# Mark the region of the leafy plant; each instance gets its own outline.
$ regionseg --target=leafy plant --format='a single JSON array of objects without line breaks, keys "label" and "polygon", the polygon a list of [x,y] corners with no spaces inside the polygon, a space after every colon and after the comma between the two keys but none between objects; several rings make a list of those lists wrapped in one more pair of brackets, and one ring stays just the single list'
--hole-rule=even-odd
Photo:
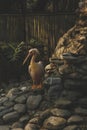
[{"label": "leafy plant", "polygon": [[44,47],[43,42],[34,38],[31,38],[29,42],[29,45],[33,48],[37,48],[40,52],[40,58],[42,58],[43,60],[44,54]]},{"label": "leafy plant", "polygon": [[20,57],[20,55],[22,51],[24,44],[24,42],[22,42],[15,47],[14,45],[10,44],[9,43],[9,47],[10,47],[12,51],[12,55],[8,55],[8,56],[10,60],[11,61],[15,61],[19,59]]},{"label": "leafy plant", "polygon": [[22,42],[18,44],[12,43],[8,43],[10,44],[4,43],[0,44],[0,77],[4,76],[3,77],[1,80],[5,80],[7,81],[12,78],[15,79],[17,78],[17,80],[19,76],[20,77],[23,71],[22,70],[22,64],[24,56],[24,49],[25,45],[24,42]]},{"label": "leafy plant", "polygon": [[31,38],[29,42],[30,45],[36,47],[34,46],[39,46],[43,45],[42,42],[39,41],[33,38]]},{"label": "leafy plant", "polygon": [[2,54],[6,59],[8,62],[12,62],[17,61],[20,57],[22,50],[23,52],[24,42],[19,43],[18,45],[13,43],[8,44],[4,43],[0,46],[0,49]]}]

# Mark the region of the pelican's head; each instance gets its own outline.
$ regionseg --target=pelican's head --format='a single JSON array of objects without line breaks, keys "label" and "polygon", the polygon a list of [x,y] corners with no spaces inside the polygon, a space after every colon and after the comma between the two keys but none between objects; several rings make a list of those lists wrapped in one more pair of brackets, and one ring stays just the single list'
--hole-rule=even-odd
[{"label": "pelican's head", "polygon": [[35,55],[40,55],[40,54],[37,48],[33,48],[28,51],[28,55],[26,57],[23,62],[23,66],[24,65],[29,57]]},{"label": "pelican's head", "polygon": [[40,54],[37,48],[34,48],[29,50],[29,54],[30,56],[35,55],[39,55]]}]

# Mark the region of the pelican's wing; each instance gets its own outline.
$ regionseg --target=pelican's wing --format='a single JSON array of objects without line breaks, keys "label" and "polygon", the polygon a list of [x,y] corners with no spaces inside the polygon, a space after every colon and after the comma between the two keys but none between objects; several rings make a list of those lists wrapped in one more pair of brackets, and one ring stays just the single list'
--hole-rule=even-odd
[{"label": "pelican's wing", "polygon": [[33,80],[35,80],[36,76],[35,69],[34,70],[30,64],[28,70],[30,75]]},{"label": "pelican's wing", "polygon": [[36,62],[38,63],[34,63],[34,66],[31,65],[30,64],[28,69],[31,77],[34,82],[40,82],[41,80],[44,76],[44,67],[42,63],[43,62]]},{"label": "pelican's wing", "polygon": [[40,61],[39,60],[38,64],[41,71],[41,74],[44,75],[44,67],[42,62]]},{"label": "pelican's wing", "polygon": [[29,65],[28,70],[29,73],[31,73],[31,65]]}]

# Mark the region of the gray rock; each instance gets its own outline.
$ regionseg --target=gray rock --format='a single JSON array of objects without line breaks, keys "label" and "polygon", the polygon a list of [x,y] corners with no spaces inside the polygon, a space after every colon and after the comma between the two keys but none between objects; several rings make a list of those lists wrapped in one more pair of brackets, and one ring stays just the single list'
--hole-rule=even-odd
[{"label": "gray rock", "polygon": [[20,88],[25,87],[30,88],[31,85],[29,80],[25,80],[27,81],[22,81],[20,85]]},{"label": "gray rock", "polygon": [[30,82],[27,81],[27,82],[26,86],[25,83],[22,87],[21,84],[19,89],[24,93],[31,91],[31,86]]},{"label": "gray rock", "polygon": [[60,75],[67,75],[71,73],[72,73],[73,70],[72,70],[71,66],[67,65],[64,64],[64,65],[59,66],[59,71]]},{"label": "gray rock", "polygon": [[12,107],[8,109],[6,107],[5,110],[1,111],[0,113],[0,117],[1,117],[8,113],[13,111],[13,107]]},{"label": "gray rock", "polygon": [[54,108],[54,109],[51,110],[52,115],[55,116],[60,117],[67,118],[71,116],[71,113],[67,110]]},{"label": "gray rock", "polygon": [[17,88],[14,88],[10,89],[6,96],[10,98],[11,97],[14,95],[16,95],[20,94],[19,89]]},{"label": "gray rock", "polygon": [[54,98],[55,98],[59,97],[62,89],[62,85],[61,85],[55,84],[57,85],[53,85],[53,86],[49,88],[48,92],[48,96]]},{"label": "gray rock", "polygon": [[18,112],[19,113],[25,113],[26,111],[26,106],[23,104],[17,104],[15,105],[14,106],[14,110]]},{"label": "gray rock", "polygon": [[19,118],[19,114],[16,112],[13,112],[9,113],[3,116],[3,120],[6,122],[12,122],[18,119]]},{"label": "gray rock", "polygon": [[82,79],[87,81],[87,75],[86,75],[82,77]]},{"label": "gray rock", "polygon": [[64,98],[65,98],[69,100],[73,101],[77,100],[82,97],[82,93],[80,92],[68,90],[64,90],[61,94],[61,97]]},{"label": "gray rock", "polygon": [[66,76],[67,79],[75,80],[79,80],[83,79],[83,75],[79,73],[75,72],[73,72],[67,75]]},{"label": "gray rock", "polygon": [[9,126],[5,125],[0,125],[0,130],[10,130]]},{"label": "gray rock", "polygon": [[3,125],[4,123],[2,119],[0,119],[0,125]]},{"label": "gray rock", "polygon": [[7,108],[12,107],[14,104],[14,102],[8,101],[2,104]]},{"label": "gray rock", "polygon": [[17,95],[11,95],[13,96],[9,97],[9,101],[14,102],[17,97]]},{"label": "gray rock", "polygon": [[72,55],[70,54],[72,53],[66,52],[68,53],[63,53],[62,55],[63,59],[68,60],[78,60],[78,57],[76,57]]},{"label": "gray rock", "polygon": [[12,128],[14,129],[10,129],[13,130],[25,130],[21,128]]},{"label": "gray rock", "polygon": [[87,108],[87,98],[83,98],[79,100],[79,105],[84,108]]},{"label": "gray rock", "polygon": [[8,101],[8,98],[7,97],[4,97],[0,98],[0,104],[4,103],[4,102]]},{"label": "gray rock", "polygon": [[68,79],[66,80],[65,80],[64,84],[64,88],[70,90],[77,90],[75,89],[79,90],[77,89],[81,87],[81,89],[84,85],[85,87],[87,83],[87,81],[81,80],[72,80]]},{"label": "gray rock", "polygon": [[79,107],[75,109],[75,113],[83,116],[87,116],[87,109],[86,109]]},{"label": "gray rock", "polygon": [[1,97],[5,97],[6,94],[5,93],[1,93]]},{"label": "gray rock", "polygon": [[24,130],[39,130],[39,127],[35,124],[29,124],[29,123],[25,126]]},{"label": "gray rock", "polygon": [[83,56],[81,56],[77,55],[79,56],[72,55],[72,54],[68,52],[69,53],[63,53],[62,58],[63,56],[63,59],[68,61],[72,63],[79,63],[83,62],[85,57]]},{"label": "gray rock", "polygon": [[82,130],[79,126],[75,125],[70,125],[72,126],[68,126],[63,129],[64,130]]},{"label": "gray rock", "polygon": [[26,115],[22,116],[19,120],[20,122],[24,124],[29,121],[29,115]]},{"label": "gray rock", "polygon": [[38,105],[39,107],[41,100],[42,102],[42,96],[41,95],[37,95],[37,96],[32,95],[28,97],[27,101],[27,105],[28,109],[34,110],[34,109],[38,108]]},{"label": "gray rock", "polygon": [[19,122],[14,122],[11,127],[12,129],[15,128],[23,128],[23,124]]},{"label": "gray rock", "polygon": [[78,72],[82,74],[83,75],[87,75],[87,71],[83,69],[78,67],[76,70]]},{"label": "gray rock", "polygon": [[[51,100],[54,100],[56,98],[54,97],[55,98],[50,97],[46,97],[48,98],[48,101],[44,100],[45,101],[41,102],[40,106],[40,110],[44,111],[45,110],[52,106],[52,104]],[[50,102],[49,100],[50,98]]]},{"label": "gray rock", "polygon": [[87,64],[84,64],[84,62],[81,66],[81,68],[85,71],[87,71]]},{"label": "gray rock", "polygon": [[0,112],[4,110],[5,110],[5,106],[2,106],[1,104],[0,108]]},{"label": "gray rock", "polygon": [[43,126],[43,127],[48,129],[55,130],[62,129],[66,124],[66,120],[64,118],[51,116],[52,117],[50,117],[44,121]]},{"label": "gray rock", "polygon": [[26,98],[27,101],[28,96],[29,98],[30,92],[28,92],[25,94],[24,95]]},{"label": "gray rock", "polygon": [[40,117],[40,116],[42,113],[42,111],[37,111],[34,115],[34,117]]},{"label": "gray rock", "polygon": [[32,118],[30,121],[29,119],[29,123],[34,124],[39,124],[39,117],[34,117],[36,118]]},{"label": "gray rock", "polygon": [[56,85],[61,84],[61,78],[57,77],[49,77],[49,79],[48,77],[46,81],[49,85],[53,85],[58,84]]},{"label": "gray rock", "polygon": [[33,117],[33,116],[36,112],[36,110],[28,110],[28,113],[30,118]]},{"label": "gray rock", "polygon": [[0,93],[1,95],[4,91],[4,89],[0,88]]},{"label": "gray rock", "polygon": [[20,85],[20,90],[24,92],[26,92],[27,88],[26,86],[22,87],[24,86],[21,87]]},{"label": "gray rock", "polygon": [[39,117],[39,121],[42,123],[44,120],[50,116],[51,116],[51,114],[50,109],[48,109],[42,112],[41,113]]},{"label": "gray rock", "polygon": [[66,108],[71,106],[72,105],[72,101],[68,100],[69,99],[59,98],[60,99],[56,100],[54,104],[55,104],[55,107],[62,108]]},{"label": "gray rock", "polygon": [[15,99],[15,101],[18,103],[25,103],[26,101],[26,97],[23,95],[20,96]]},{"label": "gray rock", "polygon": [[84,121],[82,117],[78,115],[74,115],[72,116],[68,119],[67,123],[72,124],[84,123],[82,122]]},{"label": "gray rock", "polygon": [[47,130],[49,129],[43,128],[39,129],[42,130]]}]

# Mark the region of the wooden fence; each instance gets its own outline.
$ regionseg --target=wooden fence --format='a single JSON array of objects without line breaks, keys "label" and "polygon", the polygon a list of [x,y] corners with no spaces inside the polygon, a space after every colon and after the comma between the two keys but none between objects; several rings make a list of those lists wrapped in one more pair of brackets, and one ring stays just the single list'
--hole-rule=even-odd
[{"label": "wooden fence", "polygon": [[42,41],[45,47],[46,46],[48,50],[48,52],[49,50],[51,55],[53,52],[59,38],[61,36],[70,28],[75,24],[75,20],[76,18],[75,14],[58,14],[52,15],[46,14],[29,15],[23,16],[25,15],[7,15],[3,14],[5,15],[0,15],[0,41],[9,42],[17,42],[26,41],[27,44],[32,37],[36,38],[38,40]]}]

